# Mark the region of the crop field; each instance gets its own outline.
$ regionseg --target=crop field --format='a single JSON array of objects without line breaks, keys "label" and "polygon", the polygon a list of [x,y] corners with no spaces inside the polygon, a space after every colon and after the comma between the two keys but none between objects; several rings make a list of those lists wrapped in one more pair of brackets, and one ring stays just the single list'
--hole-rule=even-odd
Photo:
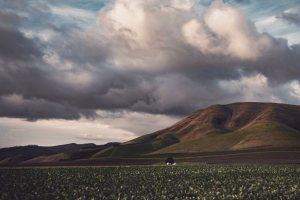
[{"label": "crop field", "polygon": [[142,166],[120,167],[86,167],[52,168],[33,168],[11,169],[0,169],[0,199],[107,199],[216,199],[299,199],[300,195],[300,165],[194,165],[192,166]]}]

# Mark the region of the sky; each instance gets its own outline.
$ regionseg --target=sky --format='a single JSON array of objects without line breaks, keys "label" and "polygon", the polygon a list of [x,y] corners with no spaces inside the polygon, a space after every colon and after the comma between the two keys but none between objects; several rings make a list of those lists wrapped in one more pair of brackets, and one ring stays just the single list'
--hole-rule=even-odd
[{"label": "sky", "polygon": [[88,143],[103,144],[109,142],[123,142],[167,127],[195,111],[216,104],[226,104],[236,102],[273,102],[300,105],[300,0],[294,0],[146,0],[75,0],[69,1],[47,0],[0,0],[0,148],[32,144],[47,146],[71,143]]}]

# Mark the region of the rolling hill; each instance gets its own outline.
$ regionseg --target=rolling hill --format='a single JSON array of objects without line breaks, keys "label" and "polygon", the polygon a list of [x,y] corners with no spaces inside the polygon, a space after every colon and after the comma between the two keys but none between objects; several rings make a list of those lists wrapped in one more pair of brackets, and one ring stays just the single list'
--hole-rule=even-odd
[{"label": "rolling hill", "polygon": [[7,158],[16,156],[21,155],[41,156],[47,156],[55,154],[55,152],[43,147],[35,145],[29,145],[27,146],[20,146],[5,148],[0,149],[0,158],[1,160]]},{"label": "rolling hill", "polygon": [[153,146],[167,137],[172,138],[169,144],[159,150],[152,152],[157,153],[186,152],[222,151],[269,147],[300,147],[300,106],[283,104],[269,103],[234,103],[226,105],[214,105],[205,109],[199,110],[171,126],[165,129],[146,135],[137,138],[125,143],[133,145],[142,143],[146,144],[149,143]]},{"label": "rolling hill", "polygon": [[71,144],[66,144],[53,146],[45,147],[46,148],[56,153],[63,153],[70,152],[78,150],[85,148],[91,148],[96,146],[96,145],[92,143],[83,144],[69,143]]},{"label": "rolling hill", "polygon": [[[96,146],[96,145],[91,143],[85,144],[79,144],[72,143],[68,144],[53,146],[46,147],[34,145],[22,146],[20,146],[5,148],[0,149],[0,160],[6,160],[6,162],[13,163],[17,163],[33,159],[38,160],[48,160],[45,158],[52,157],[59,157],[54,155],[57,155],[55,154],[63,155],[63,153],[72,153],[80,150],[81,149],[89,149]],[[82,154],[83,154],[84,150],[83,152],[78,153],[75,155]],[[67,156],[62,156],[61,159],[63,159]],[[47,159],[50,160],[56,160],[54,159]]]},{"label": "rolling hill", "polygon": [[[17,147],[9,150],[0,148],[0,152],[7,158],[1,163],[10,163],[31,164],[38,163],[42,165],[47,165],[47,163],[61,163],[73,165],[77,163],[97,163],[101,165],[106,162],[118,163],[122,163],[128,158],[140,161],[150,159],[166,158],[168,156],[174,156],[178,158],[196,158],[208,156],[212,156],[210,160],[213,161],[217,155],[226,156],[230,154],[238,154],[242,155],[246,154],[260,156],[256,153],[265,153],[269,155],[272,152],[282,152],[281,158],[275,161],[269,162],[280,162],[287,155],[298,155],[293,157],[293,161],[288,162],[300,161],[300,157],[297,157],[300,152],[300,106],[274,103],[249,103],[235,103],[224,105],[213,105],[205,109],[198,110],[190,115],[171,126],[153,133],[147,134],[123,143],[110,143],[103,145],[86,144],[82,145],[74,144],[73,143],[51,147],[30,147],[33,148],[41,148],[38,155],[33,153],[21,156],[11,153],[10,150],[17,154]],[[9,155],[13,155],[10,159],[8,155]]]}]

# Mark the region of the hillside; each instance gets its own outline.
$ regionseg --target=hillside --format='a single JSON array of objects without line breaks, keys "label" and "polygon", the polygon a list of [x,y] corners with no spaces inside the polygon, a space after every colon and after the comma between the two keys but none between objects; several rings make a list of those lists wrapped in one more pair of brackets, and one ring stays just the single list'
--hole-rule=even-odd
[{"label": "hillside", "polygon": [[96,146],[96,145],[92,143],[83,144],[69,143],[71,144],[66,144],[53,146],[45,147],[46,148],[56,153],[62,153],[75,151],[86,148],[91,148]]},{"label": "hillside", "polygon": [[20,155],[24,155],[39,156],[47,156],[55,154],[55,152],[43,147],[35,145],[29,145],[27,146],[19,146],[15,147],[5,148],[0,149],[0,160],[2,160],[6,158],[12,157]]},{"label": "hillside", "polygon": [[[53,146],[46,147],[34,145],[22,146],[20,146],[5,148],[0,149],[0,161],[6,159],[7,162],[12,163],[16,163],[25,161],[33,159],[36,160],[46,160],[45,162],[50,159],[46,158],[51,156],[55,157],[59,157],[60,159],[64,159],[64,157],[60,158],[60,156],[56,156],[56,154],[61,155],[65,155],[62,153],[68,153],[73,155],[73,157],[84,157],[84,158],[91,154],[91,152],[93,153],[97,152],[97,147],[95,151],[95,149],[96,145],[91,143],[85,144],[79,144],[72,143],[68,144]],[[77,152],[78,151],[82,149],[84,149],[83,151]],[[88,152],[84,151],[88,149]]]},{"label": "hillside", "polygon": [[[228,155],[239,154],[242,159],[246,152],[248,156],[255,155],[249,163],[264,162],[259,159],[265,158],[264,153],[278,152],[281,156],[269,163],[280,163],[285,156],[300,154],[300,106],[283,104],[269,103],[235,103],[226,105],[214,105],[207,108],[199,110],[169,127],[153,133],[144,135],[135,139],[122,143],[108,143],[104,145],[85,144],[79,145],[74,143],[49,147],[41,147],[35,146],[30,148],[39,148],[38,154],[36,153],[24,154],[23,148],[28,151],[29,147],[19,147],[0,149],[0,151],[7,159],[3,160],[0,164],[18,163],[22,165],[47,165],[51,163],[55,165],[73,165],[90,163],[100,165],[124,163],[128,158],[134,163],[138,163],[143,160],[154,162],[152,159],[159,159],[173,156],[180,159],[193,157],[205,161],[204,157],[211,156],[209,163],[213,161],[216,156],[229,156],[228,159],[235,158]],[[299,157],[295,156],[287,163],[296,163],[300,162]],[[239,162],[234,159],[229,162]],[[49,153],[48,155],[43,151],[45,150]]]},{"label": "hillside", "polygon": [[167,128],[154,133],[142,136],[128,142],[126,144],[153,143],[168,135],[173,137],[179,141],[154,153],[187,152],[210,151],[220,151],[246,149],[251,148],[274,147],[300,147],[300,106],[271,103],[234,103],[226,105],[214,105],[207,108],[197,111],[173,125]]}]

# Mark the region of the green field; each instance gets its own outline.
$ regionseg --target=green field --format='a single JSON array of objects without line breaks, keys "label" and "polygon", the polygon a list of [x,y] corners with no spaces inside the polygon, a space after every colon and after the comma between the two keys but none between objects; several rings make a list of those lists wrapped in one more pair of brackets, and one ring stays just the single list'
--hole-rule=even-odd
[{"label": "green field", "polygon": [[300,187],[299,183],[300,171],[300,165],[195,165],[191,166],[157,166],[113,167],[81,167],[59,168],[33,168],[11,169],[0,169],[0,199],[107,199],[298,199],[300,196]]}]

